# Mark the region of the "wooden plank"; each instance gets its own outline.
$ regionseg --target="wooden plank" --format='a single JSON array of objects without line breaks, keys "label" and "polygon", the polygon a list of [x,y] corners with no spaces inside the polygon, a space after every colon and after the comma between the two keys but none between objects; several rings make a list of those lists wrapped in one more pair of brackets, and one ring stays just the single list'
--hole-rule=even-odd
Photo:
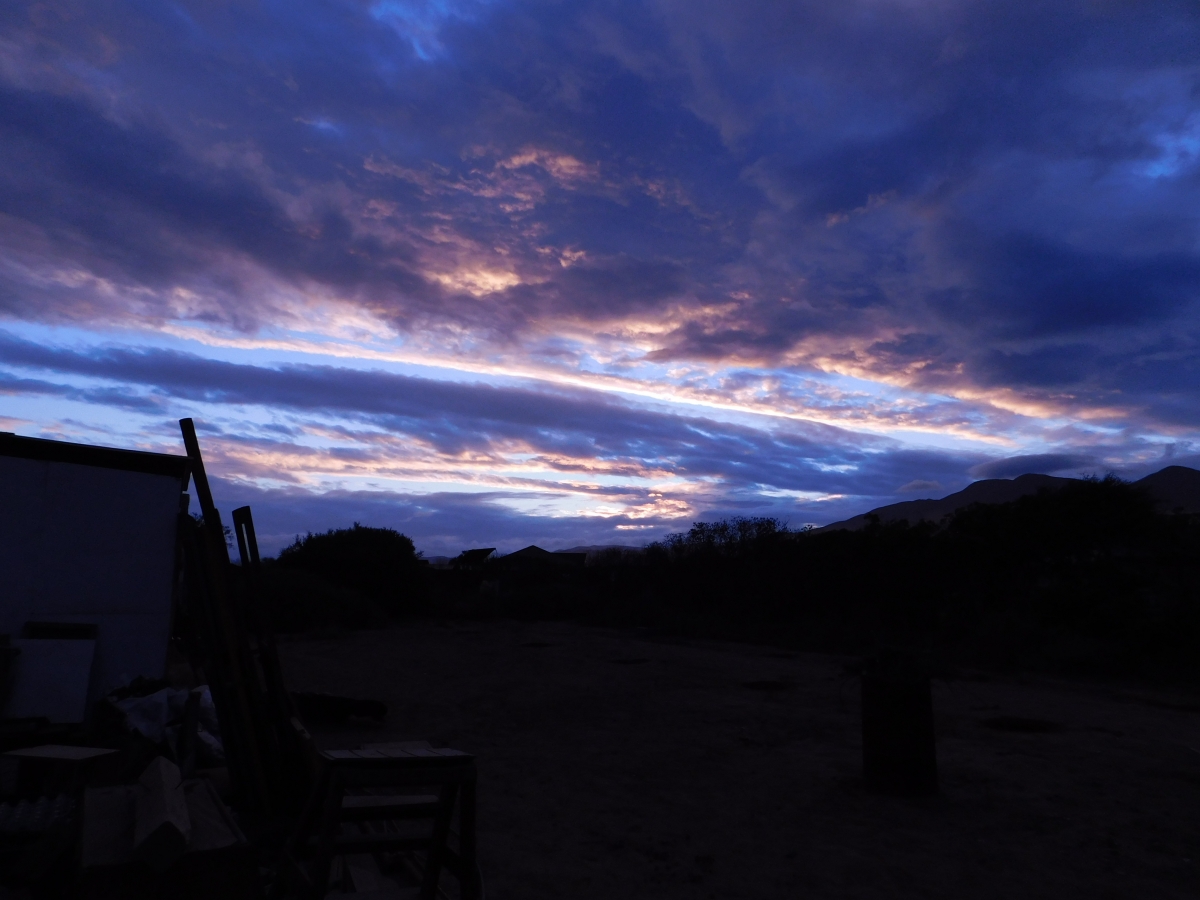
[{"label": "wooden plank", "polygon": [[252,656],[261,677],[269,724],[273,730],[273,746],[279,750],[280,762],[274,783],[282,806],[287,807],[289,797],[308,788],[305,784],[308,774],[308,747],[290,724],[297,713],[293,697],[286,687],[269,612],[263,599],[261,580],[261,562],[251,510],[248,505],[234,510],[233,519],[245,589],[245,612],[253,639],[251,649]]},{"label": "wooden plank", "polygon": [[202,457],[200,450],[193,420],[189,418],[184,418],[179,421],[186,450],[190,463],[192,480],[201,506],[202,513],[207,520],[210,512],[216,512]]},{"label": "wooden plank", "polygon": [[421,795],[385,795],[370,797],[377,802],[369,804],[358,803],[348,804],[347,801],[367,798],[350,797],[344,798],[341,815],[342,821],[384,821],[432,817],[436,813],[438,801],[436,797]]},{"label": "wooden plank", "polygon": [[361,761],[368,765],[348,767],[338,772],[339,781],[346,787],[373,787],[377,788],[407,786],[419,788],[438,784],[463,783],[476,780],[476,773],[473,761],[464,765],[452,760],[437,759],[431,760],[414,759],[390,761],[394,767],[379,764],[375,761]]},{"label": "wooden plank", "polygon": [[212,528],[187,528],[195,579],[189,590],[189,605],[193,600],[199,605],[205,631],[208,660],[206,667],[218,712],[227,758],[237,794],[250,812],[262,816],[269,814],[270,804],[257,727],[262,717],[256,715],[246,673],[246,651],[243,632],[229,598],[228,561],[222,536],[214,537]]},{"label": "wooden plank", "polygon": [[423,849],[429,849],[431,837],[427,834],[410,836],[398,834],[359,834],[357,835],[340,835],[335,838],[333,844],[333,853],[357,853],[398,852]]},{"label": "wooden plank", "polygon": [[362,749],[378,750],[384,752],[396,750],[401,751],[416,749],[433,749],[429,741],[423,740],[417,741],[409,741],[378,743],[368,743],[362,745]]},{"label": "wooden plank", "polygon": [[271,787],[279,768],[266,769],[264,755],[278,757],[278,739],[263,686],[259,682],[245,621],[234,601],[230,579],[230,561],[219,513],[214,505],[193,421],[186,417],[179,422],[192,470],[192,476],[203,514],[204,524],[197,562],[205,568],[203,597],[211,622],[208,652],[216,669],[221,688],[214,693],[219,715],[225,707],[221,730],[233,774],[236,769],[236,787],[249,812],[262,817],[269,817],[273,805]]},{"label": "wooden plank", "polygon": [[385,793],[381,794],[371,794],[349,795],[344,796],[342,805],[343,811],[354,809],[367,809],[390,808],[404,806],[411,806],[437,803],[437,797],[432,795],[418,794],[396,794]]},{"label": "wooden plank", "polygon": [[186,582],[185,606],[199,641],[202,659],[201,664],[207,676],[220,727],[233,793],[239,804],[252,803],[252,774],[248,771],[246,758],[241,747],[243,738],[234,698],[236,691],[225,659],[228,649],[221,633],[221,625],[214,601],[215,589],[211,587],[214,575],[207,551],[206,531],[196,526],[189,516],[181,513],[179,530],[184,549]]},{"label": "wooden plank", "polygon": [[37,758],[71,761],[82,761],[119,752],[113,749],[75,746],[55,745],[43,745],[39,746],[8,751],[5,755],[18,757]]}]

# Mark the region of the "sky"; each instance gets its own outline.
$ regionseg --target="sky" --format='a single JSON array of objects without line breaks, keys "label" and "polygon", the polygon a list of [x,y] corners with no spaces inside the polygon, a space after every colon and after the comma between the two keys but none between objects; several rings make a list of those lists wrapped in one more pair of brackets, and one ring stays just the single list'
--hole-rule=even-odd
[{"label": "sky", "polygon": [[1195,0],[845,0],[376,0],[333,2],[45,2],[0,6],[0,431],[181,454],[178,418],[194,417],[219,508],[250,504],[267,553],[305,533],[359,523],[400,529],[428,556],[473,547],[639,545],[721,516],[772,516],[794,527],[828,523],[898,500],[943,496],[981,478],[1041,473],[1142,475],[1173,463],[1200,467],[1200,13]]}]

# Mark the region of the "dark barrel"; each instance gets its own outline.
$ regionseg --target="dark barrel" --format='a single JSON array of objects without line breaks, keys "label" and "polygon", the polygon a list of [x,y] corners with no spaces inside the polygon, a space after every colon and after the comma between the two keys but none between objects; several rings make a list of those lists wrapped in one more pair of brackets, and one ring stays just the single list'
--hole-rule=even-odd
[{"label": "dark barrel", "polygon": [[930,678],[911,656],[896,652],[883,652],[865,662],[862,677],[862,728],[864,781],[868,791],[905,796],[933,795],[938,789],[938,781]]}]

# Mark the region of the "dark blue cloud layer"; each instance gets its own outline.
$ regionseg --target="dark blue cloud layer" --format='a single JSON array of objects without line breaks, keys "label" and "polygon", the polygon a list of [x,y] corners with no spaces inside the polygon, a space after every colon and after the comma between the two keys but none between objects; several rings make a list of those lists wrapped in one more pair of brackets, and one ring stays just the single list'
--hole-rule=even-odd
[{"label": "dark blue cloud layer", "polygon": [[979,478],[1013,478],[1026,473],[1048,474],[1067,473],[1073,475],[1080,471],[1088,471],[1096,469],[1097,462],[1094,457],[1077,454],[1057,453],[1053,454],[1030,454],[989,461],[970,468],[970,474]]},{"label": "dark blue cloud layer", "polygon": [[[250,331],[271,317],[256,299],[257,283],[230,260],[248,261],[286,283],[326,285],[403,328],[449,319],[513,340],[549,316],[589,317],[746,295],[720,322],[686,322],[664,340],[656,358],[773,356],[816,334],[835,343],[885,325],[938,341],[916,381],[998,387],[1104,405],[1117,389],[1150,420],[1181,412],[1158,408],[1150,390],[1130,390],[1107,362],[1115,349],[1133,361],[1160,360],[1156,346],[1170,336],[1196,341],[1198,129],[1194,114],[1200,57],[1200,14],[1193,3],[960,3],[929,10],[884,2],[716,4],[548,3],[532,1],[428,6],[400,17],[366,6],[94,6],[56,18],[44,5],[8,8],[1,24],[23,54],[10,69],[25,74],[0,90],[0,207],[9,217],[9,252],[88,271],[126,288],[201,288],[218,302],[199,314]],[[373,197],[394,204],[393,222],[417,229],[450,214],[459,232],[541,275],[480,305],[422,274],[420,236],[368,234],[356,226],[357,204]],[[534,208],[518,209],[463,187],[530,145],[597,165],[596,182],[569,186],[527,165],[542,194]],[[121,318],[121,300],[10,276],[3,309],[18,318]],[[542,266],[534,244],[584,248],[590,259],[579,267]],[[1194,398],[1190,371],[1159,365],[1159,383]],[[364,168],[369,158],[427,175],[434,181],[407,180]],[[860,362],[886,374],[896,361],[867,353]],[[133,315],[168,315],[143,302]],[[302,214],[288,202],[310,193]]]}]

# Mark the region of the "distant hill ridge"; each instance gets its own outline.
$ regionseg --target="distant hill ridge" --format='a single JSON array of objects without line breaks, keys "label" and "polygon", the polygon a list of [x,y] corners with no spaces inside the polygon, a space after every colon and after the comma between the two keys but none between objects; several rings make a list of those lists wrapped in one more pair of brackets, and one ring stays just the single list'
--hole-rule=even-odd
[{"label": "distant hill ridge", "polygon": [[[880,507],[849,519],[824,526],[818,530],[856,530],[867,526],[870,516],[877,516],[882,524],[906,520],[914,524],[919,521],[938,522],[955,511],[975,503],[994,504],[1008,503],[1025,496],[1035,494],[1042,488],[1057,489],[1078,479],[1038,474],[1025,474],[1013,479],[988,479],[975,482],[962,490],[940,499],[925,499],[906,501]],[[1200,471],[1182,466],[1169,466],[1135,482],[1136,486],[1146,488],[1163,512],[1181,511],[1200,514]]]}]

